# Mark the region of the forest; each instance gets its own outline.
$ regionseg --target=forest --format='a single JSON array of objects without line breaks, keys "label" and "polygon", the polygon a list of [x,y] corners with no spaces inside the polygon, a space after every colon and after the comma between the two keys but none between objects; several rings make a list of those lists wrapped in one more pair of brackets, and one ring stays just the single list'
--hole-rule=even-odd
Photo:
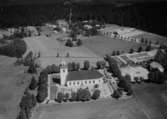
[{"label": "forest", "polygon": [[1,28],[12,27],[24,26],[29,25],[33,25],[38,26],[44,23],[48,22],[52,22],[58,19],[64,19],[62,18],[68,19],[69,11],[69,9],[71,6],[73,15],[72,18],[73,21],[84,20],[88,20],[90,19],[97,20],[104,23],[109,23],[116,24],[124,26],[129,26],[134,27],[145,30],[151,32],[166,36],[167,35],[166,30],[167,32],[167,13],[164,11],[167,11],[167,2],[148,2],[144,3],[139,3],[128,5],[120,6],[116,6],[112,4],[84,4],[78,3],[67,5],[65,5],[61,3],[57,4],[30,5],[26,5],[4,6],[0,6],[0,26]]}]

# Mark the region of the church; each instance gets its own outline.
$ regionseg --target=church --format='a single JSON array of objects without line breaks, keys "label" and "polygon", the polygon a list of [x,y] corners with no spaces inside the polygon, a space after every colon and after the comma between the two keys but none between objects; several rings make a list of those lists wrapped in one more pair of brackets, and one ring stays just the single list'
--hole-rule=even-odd
[{"label": "church", "polygon": [[63,61],[61,64],[60,69],[60,73],[58,74],[51,74],[51,76],[50,76],[52,80],[56,77],[60,77],[56,79],[60,86],[66,87],[72,89],[77,90],[78,88],[85,87],[91,87],[97,84],[98,84],[98,85],[103,83],[103,73],[102,75],[99,71],[93,70],[86,70],[74,71],[70,72],[69,73],[68,68],[65,62]]}]

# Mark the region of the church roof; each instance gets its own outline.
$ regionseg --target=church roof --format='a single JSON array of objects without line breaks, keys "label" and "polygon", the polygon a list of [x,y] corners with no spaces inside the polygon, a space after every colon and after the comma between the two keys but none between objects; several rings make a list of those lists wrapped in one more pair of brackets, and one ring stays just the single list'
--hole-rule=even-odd
[{"label": "church roof", "polygon": [[67,81],[83,80],[90,80],[100,78],[104,76],[99,72],[97,71],[72,71],[74,72],[69,72],[67,77]]}]

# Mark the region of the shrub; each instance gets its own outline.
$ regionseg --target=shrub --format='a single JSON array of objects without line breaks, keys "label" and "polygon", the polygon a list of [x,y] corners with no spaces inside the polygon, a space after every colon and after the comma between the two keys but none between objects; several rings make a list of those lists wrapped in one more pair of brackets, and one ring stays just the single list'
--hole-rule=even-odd
[{"label": "shrub", "polygon": [[72,92],[71,95],[70,101],[76,101],[77,99],[77,93],[76,92]]},{"label": "shrub", "polygon": [[120,91],[118,90],[114,90],[114,93],[112,95],[113,98],[119,99],[121,96],[122,95]]},{"label": "shrub", "polygon": [[92,99],[96,100],[97,99],[100,97],[100,92],[101,94],[100,89],[99,91],[98,89],[94,91],[92,95]]},{"label": "shrub", "polygon": [[61,92],[59,92],[57,96],[57,97],[56,101],[60,103],[62,102],[64,98],[64,94]]},{"label": "shrub", "polygon": [[91,97],[91,95],[88,89],[79,89],[77,93],[77,97],[79,101],[89,101]]},{"label": "shrub", "polygon": [[31,82],[29,86],[29,89],[34,90],[37,86],[38,85],[37,81],[34,76],[33,76],[31,80]]}]

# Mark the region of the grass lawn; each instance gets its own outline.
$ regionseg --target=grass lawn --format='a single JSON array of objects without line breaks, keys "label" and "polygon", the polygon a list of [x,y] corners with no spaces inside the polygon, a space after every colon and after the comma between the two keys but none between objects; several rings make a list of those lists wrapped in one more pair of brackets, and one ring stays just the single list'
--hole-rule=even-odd
[{"label": "grass lawn", "polygon": [[[80,47],[75,47],[71,48],[69,47],[65,47],[63,43],[62,43],[55,39],[58,37],[56,35],[52,35],[54,36],[48,37],[43,36],[35,37],[26,38],[23,40],[25,40],[28,46],[28,51],[39,52],[41,53],[41,59],[40,57],[41,65],[44,67],[51,64],[58,64],[60,63],[62,58],[61,57],[63,57],[69,61],[66,62],[73,62],[71,61],[82,62],[83,64],[83,61],[88,60],[90,60],[90,62],[94,62],[98,60],[99,58],[101,61],[101,57],[100,57],[93,52],[87,48],[82,46]],[[69,58],[66,57],[68,52],[70,56]],[[58,53],[60,57],[58,59],[57,55]]]},{"label": "grass lawn", "polygon": [[36,112],[34,115],[33,119],[147,119],[146,115],[143,112],[138,106],[135,101],[131,100],[126,101],[126,104],[124,100],[120,101],[113,101],[108,99],[104,99],[106,100],[103,100],[92,102],[78,103],[74,104],[54,105],[46,107],[42,107],[38,110],[36,110]]},{"label": "grass lawn", "polygon": [[145,48],[145,46],[135,43],[124,41],[117,39],[117,40],[102,36],[93,36],[95,37],[85,38],[83,40],[83,45],[88,48],[92,51],[98,55],[103,56],[105,56],[107,54],[112,54],[113,51],[118,51],[122,52],[122,51],[126,52],[130,52],[129,51],[132,47],[134,50],[141,46],[144,48]]},{"label": "grass lawn", "polygon": [[16,119],[17,114],[19,109],[19,103],[24,92],[25,88],[29,82],[30,76],[29,74],[24,73],[24,69],[26,68],[20,66],[18,67],[14,66],[15,58],[11,58],[4,56],[0,56],[0,119]]}]

